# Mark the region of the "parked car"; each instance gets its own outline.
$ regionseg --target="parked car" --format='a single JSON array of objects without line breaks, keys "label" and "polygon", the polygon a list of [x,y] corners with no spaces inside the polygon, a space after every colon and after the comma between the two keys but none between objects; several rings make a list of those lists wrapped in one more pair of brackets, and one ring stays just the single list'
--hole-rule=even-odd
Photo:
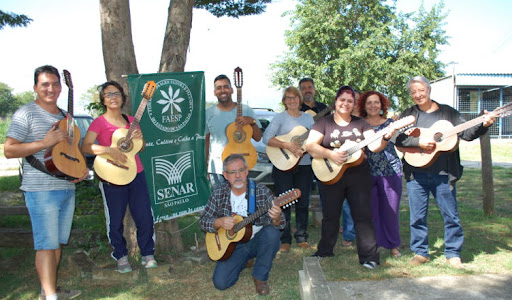
[{"label": "parked car", "polygon": [[[272,177],[272,165],[266,153],[266,146],[261,139],[258,143],[253,139],[250,140],[256,149],[258,156],[257,162],[255,166],[249,171],[249,177],[257,182],[264,184],[269,186],[274,184]],[[262,134],[268,126],[273,117],[278,113],[269,108],[252,108],[258,119],[262,125]]]},{"label": "parked car", "polygon": [[[90,116],[86,115],[75,115],[74,118],[75,119],[75,123],[79,129],[80,131],[81,136],[80,138],[79,147],[81,147],[83,140],[88,129],[90,125],[94,119]],[[86,158],[86,163],[87,167],[91,170],[94,162],[95,155],[88,154],[84,154],[85,160]]]}]

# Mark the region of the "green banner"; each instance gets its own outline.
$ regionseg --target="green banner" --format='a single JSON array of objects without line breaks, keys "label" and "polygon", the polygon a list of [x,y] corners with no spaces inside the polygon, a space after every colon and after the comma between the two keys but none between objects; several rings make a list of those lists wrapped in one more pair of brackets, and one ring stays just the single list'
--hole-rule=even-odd
[{"label": "green banner", "polygon": [[146,82],[151,80],[156,83],[156,90],[152,98],[148,103],[140,123],[146,144],[145,150],[139,154],[144,167],[154,216],[155,223],[203,210],[210,193],[210,188],[206,177],[205,146],[205,109],[204,72],[184,72],[182,73],[162,73],[129,75],[128,80],[132,102],[132,113],[135,114],[141,101],[141,93]]}]

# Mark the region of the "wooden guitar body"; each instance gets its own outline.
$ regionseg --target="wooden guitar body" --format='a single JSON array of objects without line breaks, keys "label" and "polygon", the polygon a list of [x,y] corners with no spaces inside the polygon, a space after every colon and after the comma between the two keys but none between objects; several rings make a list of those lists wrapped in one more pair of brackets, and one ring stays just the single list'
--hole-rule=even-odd
[{"label": "wooden guitar body", "polygon": [[127,158],[127,162],[121,165],[115,162],[111,156],[107,154],[97,155],[94,161],[94,170],[97,175],[104,180],[117,185],[126,185],[133,181],[137,173],[137,167],[135,157],[138,152],[143,148],[143,139],[132,139],[126,148],[121,146],[127,135],[128,129],[124,128],[119,128],[113,133],[111,147],[116,147],[125,154]]},{"label": "wooden guitar body", "polygon": [[[77,179],[83,177],[87,168],[85,160],[79,148],[80,134],[79,128],[73,123],[74,129],[74,135],[70,136],[66,139],[47,149],[44,156],[44,163],[47,170],[54,175],[59,176],[68,176]],[[55,130],[63,130],[64,132],[68,132],[67,125],[68,127],[68,119],[65,118],[58,122],[58,128]]]},{"label": "wooden guitar body", "polygon": [[[280,170],[285,171],[289,171],[294,169],[299,163],[302,156],[300,157],[295,156],[293,153],[286,149],[270,146],[266,146],[266,152],[270,160],[275,167]],[[289,133],[282,135],[274,137],[283,142],[295,142],[301,146],[303,145],[306,137],[309,132],[309,130],[303,126],[295,126]]]},{"label": "wooden guitar body", "polygon": [[[222,261],[228,259],[231,255],[236,247],[237,242],[247,242],[250,238],[252,234],[252,226],[250,223],[248,226],[244,227],[238,231],[231,230],[229,231],[223,228],[218,229],[217,233],[207,233],[205,240],[207,248],[207,252],[210,258],[215,261]],[[236,215],[234,217],[237,224],[243,220],[243,217]]]},{"label": "wooden guitar body", "polygon": [[[349,156],[349,159],[344,163],[340,165],[335,163],[329,159],[325,158],[314,158],[312,161],[312,168],[316,177],[325,184],[331,185],[339,181],[343,175],[346,170],[351,167],[356,166],[362,163],[364,159],[364,156],[361,149]],[[339,149],[335,150],[341,152],[346,150],[358,144],[355,142],[347,140]]]},{"label": "wooden guitar body", "polygon": [[251,142],[251,139],[253,132],[251,125],[245,125],[240,128],[233,122],[227,126],[226,130],[226,134],[228,141],[222,154],[222,160],[224,161],[225,158],[232,154],[238,154],[242,155],[245,159],[247,163],[249,169],[253,168],[257,162],[257,152]]},{"label": "wooden guitar body", "polygon": [[457,134],[446,136],[442,133],[455,127],[448,121],[444,120],[438,120],[429,128],[416,128],[408,135],[413,136],[424,136],[428,138],[432,138],[436,143],[435,147],[430,150],[425,150],[418,147],[399,147],[399,150],[404,153],[404,158],[408,164],[414,167],[427,167],[433,164],[441,152],[449,152],[457,150],[459,140]]}]

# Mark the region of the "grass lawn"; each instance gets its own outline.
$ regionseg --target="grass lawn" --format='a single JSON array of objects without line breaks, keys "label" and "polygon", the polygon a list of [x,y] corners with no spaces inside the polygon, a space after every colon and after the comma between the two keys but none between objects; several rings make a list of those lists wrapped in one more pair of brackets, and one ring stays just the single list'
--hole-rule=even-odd
[{"label": "grass lawn", "polygon": [[[342,247],[339,242],[335,249],[335,257],[323,259],[321,263],[327,278],[332,281],[349,280],[380,280],[390,278],[441,275],[463,275],[489,273],[512,273],[512,189],[512,169],[494,167],[495,216],[483,217],[481,178],[480,170],[465,168],[463,178],[457,184],[460,216],[465,233],[465,240],[462,258],[466,268],[461,270],[451,269],[444,264],[442,219],[435,203],[431,203],[429,211],[429,233],[432,262],[421,267],[411,267],[407,262],[413,255],[408,249],[409,229],[408,222],[409,214],[406,194],[402,198],[400,222],[403,258],[399,259],[390,257],[387,249],[381,249],[381,265],[376,270],[370,271],[361,267],[358,263],[355,247]],[[169,253],[156,257],[161,261],[169,262],[171,266],[170,278],[148,282],[143,276],[134,283],[111,283],[78,277],[70,270],[68,259],[75,249],[65,248],[62,266],[59,272],[59,285],[82,290],[83,294],[79,299],[238,299],[260,299],[255,293],[250,269],[243,271],[239,282],[233,287],[225,291],[216,291],[211,282],[211,276],[215,265],[212,261],[202,265],[185,261],[184,254]],[[39,284],[34,268],[34,251],[30,249],[0,248],[0,299],[35,299],[39,290]],[[271,299],[300,299],[298,271],[302,269],[302,257],[311,255],[315,250],[302,250],[293,244],[290,253],[277,255],[270,276]],[[91,191],[83,193],[77,206],[83,215],[76,217],[74,227],[83,227],[101,228],[103,220],[102,207],[97,205],[97,200],[88,201]],[[195,245],[195,237],[203,244],[204,235],[197,226],[197,214],[180,218],[180,229],[187,249]],[[98,265],[114,265],[109,256],[108,242],[104,238],[85,246]],[[510,143],[499,143],[506,146],[495,146],[493,142],[493,160],[511,162]],[[461,143],[461,156],[479,160],[479,153],[470,152],[479,142]],[[28,226],[27,220],[9,220],[0,215],[0,227],[11,225]],[[315,247],[319,240],[320,228],[309,227],[310,243]],[[12,177],[0,178],[0,187],[17,185]],[[494,153],[499,147],[501,155]],[[84,191],[91,187],[79,188]]]}]

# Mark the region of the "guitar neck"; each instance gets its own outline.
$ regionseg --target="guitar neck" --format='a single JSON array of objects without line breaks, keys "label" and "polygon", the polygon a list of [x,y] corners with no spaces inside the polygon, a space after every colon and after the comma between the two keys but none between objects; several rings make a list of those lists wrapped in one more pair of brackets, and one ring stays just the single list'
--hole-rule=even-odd
[{"label": "guitar neck", "polygon": [[364,139],[364,140],[345,150],[349,156],[355,153],[368,145],[373,142],[385,135],[388,132],[384,129],[376,133],[375,135],[368,139]]},{"label": "guitar neck", "polygon": [[258,218],[265,213],[272,207],[272,203],[269,203],[255,211],[254,213],[249,216],[245,218],[240,222],[236,224],[235,225],[233,229],[236,233],[240,230],[253,222]]},{"label": "guitar neck", "polygon": [[320,118],[324,116],[328,113],[333,109],[332,105],[330,105],[324,109],[317,114],[313,117],[314,122],[318,121]]},{"label": "guitar neck", "polygon": [[73,109],[74,104],[73,101],[73,88],[69,86],[68,97],[68,102],[67,121],[67,133],[69,137],[74,137],[74,121],[73,114],[74,116]]},{"label": "guitar neck", "polygon": [[241,88],[237,88],[237,117],[241,117],[242,115],[242,90]]},{"label": "guitar neck", "polygon": [[129,129],[126,135],[126,140],[129,141],[132,139],[132,135],[133,131],[137,129],[139,125],[140,119],[141,119],[148,101],[147,99],[143,98],[134,117],[134,119],[130,125]]},{"label": "guitar neck", "polygon": [[443,132],[443,137],[447,138],[458,133],[477,125],[483,122],[484,121],[484,117],[483,115],[481,116],[466,122],[458,125]]}]

